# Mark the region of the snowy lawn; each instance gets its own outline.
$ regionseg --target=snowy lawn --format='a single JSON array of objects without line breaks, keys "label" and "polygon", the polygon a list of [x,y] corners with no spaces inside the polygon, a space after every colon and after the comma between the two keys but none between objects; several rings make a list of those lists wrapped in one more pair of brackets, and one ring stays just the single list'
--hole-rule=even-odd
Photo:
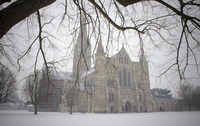
[{"label": "snowy lawn", "polygon": [[200,111],[186,112],[165,112],[143,113],[134,113],[112,114],[99,114],[89,113],[83,114],[79,113],[75,113],[71,115],[67,113],[51,112],[39,112],[39,114],[34,116],[33,112],[23,111],[12,111],[0,110],[0,126],[200,126]]}]

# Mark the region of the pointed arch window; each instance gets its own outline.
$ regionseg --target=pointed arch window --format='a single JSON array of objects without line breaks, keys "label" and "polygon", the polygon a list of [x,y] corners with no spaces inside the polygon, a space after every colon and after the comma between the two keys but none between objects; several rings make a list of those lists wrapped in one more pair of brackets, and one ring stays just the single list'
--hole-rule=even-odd
[{"label": "pointed arch window", "polygon": [[119,83],[121,87],[122,85],[122,75],[120,70],[119,72]]},{"label": "pointed arch window", "polygon": [[127,87],[126,74],[126,69],[124,67],[123,72],[123,81],[124,87]]},{"label": "pointed arch window", "polygon": [[109,102],[111,102],[111,98],[112,96],[111,95],[113,94],[109,93]]},{"label": "pointed arch window", "polygon": [[112,92],[112,101],[114,101],[114,94]]},{"label": "pointed arch window", "polygon": [[114,93],[109,93],[109,102],[113,102],[114,100]]},{"label": "pointed arch window", "polygon": [[131,87],[130,77],[130,73],[128,73],[128,87]]},{"label": "pointed arch window", "polygon": [[140,96],[140,102],[142,102],[142,95],[140,93],[139,98]]}]

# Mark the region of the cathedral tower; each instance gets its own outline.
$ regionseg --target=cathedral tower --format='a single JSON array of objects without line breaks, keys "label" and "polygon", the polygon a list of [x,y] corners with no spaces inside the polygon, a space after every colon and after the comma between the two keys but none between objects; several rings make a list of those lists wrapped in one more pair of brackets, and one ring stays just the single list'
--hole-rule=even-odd
[{"label": "cathedral tower", "polygon": [[140,70],[141,78],[140,77],[143,89],[143,93],[142,91],[145,101],[144,100],[145,105],[145,108],[147,112],[151,112],[152,111],[151,102],[152,98],[151,100],[150,84],[149,75],[148,62],[145,56],[143,46],[142,44],[141,48],[140,61],[139,59],[140,68],[139,66]]},{"label": "cathedral tower", "polygon": [[88,38],[87,31],[85,15],[81,14],[80,19],[80,30],[78,36],[77,41],[75,45],[74,51],[73,64],[73,73],[79,78],[83,73],[91,68],[91,46],[90,42]]},{"label": "cathedral tower", "polygon": [[106,60],[106,59],[104,51],[102,44],[101,37],[100,38],[98,44],[97,51],[95,55],[95,67],[96,73],[101,74],[99,73],[104,73],[105,71],[105,69],[106,65],[105,67],[106,63],[105,64]]}]

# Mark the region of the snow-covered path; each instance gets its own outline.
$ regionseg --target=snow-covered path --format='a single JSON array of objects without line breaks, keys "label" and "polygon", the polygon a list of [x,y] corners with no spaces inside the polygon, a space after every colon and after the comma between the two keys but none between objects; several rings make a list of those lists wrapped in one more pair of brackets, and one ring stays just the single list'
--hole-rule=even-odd
[{"label": "snow-covered path", "polygon": [[0,113],[0,126],[127,126],[125,125],[132,126],[200,126],[200,111],[186,112],[166,112],[144,113],[134,113],[112,114],[99,114],[89,113],[83,114],[79,113],[75,113],[71,115],[67,113],[51,112],[41,112],[40,111],[38,115],[34,115],[32,112],[24,111],[5,111],[1,110]]}]

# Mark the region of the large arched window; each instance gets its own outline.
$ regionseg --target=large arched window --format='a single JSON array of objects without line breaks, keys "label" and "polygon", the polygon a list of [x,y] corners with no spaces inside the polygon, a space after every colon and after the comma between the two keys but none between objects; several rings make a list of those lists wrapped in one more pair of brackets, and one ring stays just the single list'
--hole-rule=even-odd
[{"label": "large arched window", "polygon": [[131,87],[130,77],[130,73],[128,73],[128,87]]},{"label": "large arched window", "polygon": [[123,81],[124,87],[127,87],[126,74],[126,69],[124,67],[123,72]]},{"label": "large arched window", "polygon": [[121,87],[122,85],[122,78],[121,71],[119,71],[119,81]]},{"label": "large arched window", "polygon": [[140,93],[139,98],[140,96],[140,102],[142,102],[142,95]]},{"label": "large arched window", "polygon": [[113,102],[114,100],[114,93],[109,93],[109,102]]},{"label": "large arched window", "polygon": [[114,94],[112,92],[112,101],[114,101]]},{"label": "large arched window", "polygon": [[109,102],[111,102],[111,98],[112,96],[111,95],[113,94],[109,93]]}]

